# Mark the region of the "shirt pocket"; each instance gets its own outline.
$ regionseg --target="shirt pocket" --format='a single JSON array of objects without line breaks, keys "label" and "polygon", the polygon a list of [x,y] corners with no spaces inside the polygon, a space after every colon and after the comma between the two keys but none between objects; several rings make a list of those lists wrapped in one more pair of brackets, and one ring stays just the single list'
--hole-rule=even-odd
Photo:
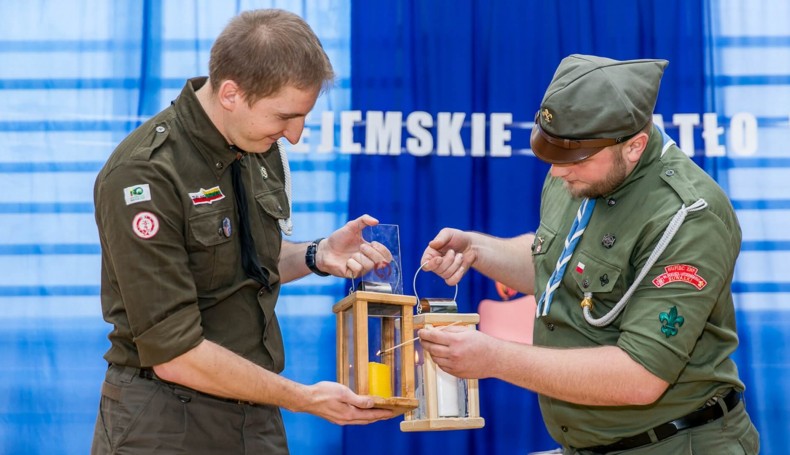
[{"label": "shirt pocket", "polygon": [[531,246],[531,252],[533,257],[545,255],[552,245],[556,237],[556,233],[544,225],[542,223],[535,235],[535,237]]},{"label": "shirt pocket", "polygon": [[290,210],[285,192],[283,188],[276,188],[255,196],[259,211],[263,229],[260,234],[255,234],[256,247],[263,265],[271,272],[276,271],[278,266],[277,258],[279,258],[282,238],[281,228],[278,221],[290,217]]},{"label": "shirt pocket", "polygon": [[575,283],[581,299],[585,293],[592,293],[594,305],[602,304],[605,308],[611,308],[617,303],[624,293],[621,277],[622,273],[621,269],[599,258],[593,256],[585,251],[580,251],[571,258],[566,270],[566,278],[569,274]]},{"label": "shirt pocket", "polygon": [[290,217],[290,209],[286,195],[283,188],[278,188],[255,196],[257,203],[266,214],[275,219],[286,219]]},{"label": "shirt pocket", "polygon": [[210,290],[232,282],[235,273],[241,263],[235,244],[232,240],[236,235],[237,227],[233,225],[233,210],[230,208],[196,215],[189,218],[189,228],[191,235],[191,242],[189,254],[190,268],[194,276],[198,292]]}]

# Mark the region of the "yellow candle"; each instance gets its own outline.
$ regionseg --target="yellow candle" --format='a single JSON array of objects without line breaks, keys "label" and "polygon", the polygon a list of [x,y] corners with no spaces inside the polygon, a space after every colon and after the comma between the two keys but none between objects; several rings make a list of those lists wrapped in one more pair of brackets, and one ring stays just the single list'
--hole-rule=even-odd
[{"label": "yellow candle", "polygon": [[391,377],[391,370],[388,365],[376,362],[369,362],[368,369],[369,395],[374,395],[384,398],[388,398],[392,397]]}]

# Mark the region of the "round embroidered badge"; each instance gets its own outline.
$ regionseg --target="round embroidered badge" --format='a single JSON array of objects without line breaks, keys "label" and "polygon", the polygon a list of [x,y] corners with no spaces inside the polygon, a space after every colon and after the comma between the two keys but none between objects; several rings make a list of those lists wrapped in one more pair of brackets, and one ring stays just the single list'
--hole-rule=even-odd
[{"label": "round embroidered badge", "polygon": [[158,232],[159,226],[159,220],[155,215],[149,212],[140,212],[133,218],[132,226],[134,233],[139,237],[145,239],[150,239]]}]

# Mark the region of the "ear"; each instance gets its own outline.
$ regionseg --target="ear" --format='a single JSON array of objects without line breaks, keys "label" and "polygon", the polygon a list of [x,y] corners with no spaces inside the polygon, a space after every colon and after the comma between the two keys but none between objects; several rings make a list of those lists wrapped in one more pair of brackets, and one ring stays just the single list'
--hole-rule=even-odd
[{"label": "ear", "polygon": [[220,85],[217,94],[220,105],[225,109],[229,111],[234,111],[239,104],[244,101],[240,90],[237,84],[231,80],[224,80]]},{"label": "ear", "polygon": [[625,159],[630,162],[634,163],[638,162],[647,145],[650,136],[646,132],[641,132],[626,142],[624,147]]}]

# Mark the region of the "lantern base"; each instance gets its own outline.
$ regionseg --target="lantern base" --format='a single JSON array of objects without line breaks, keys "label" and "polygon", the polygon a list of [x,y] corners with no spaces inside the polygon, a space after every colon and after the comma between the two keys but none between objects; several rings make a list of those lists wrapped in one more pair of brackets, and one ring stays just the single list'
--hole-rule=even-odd
[{"label": "lantern base", "polygon": [[479,429],[484,427],[485,423],[485,419],[481,417],[465,417],[463,418],[445,418],[414,420],[407,420],[400,423],[400,430],[403,432],[426,431],[441,431],[452,430]]},{"label": "lantern base", "polygon": [[372,396],[374,403],[373,408],[386,409],[392,410],[395,416],[397,416],[413,410],[418,407],[419,403],[417,399],[415,398],[396,397],[384,398],[376,396]]}]

